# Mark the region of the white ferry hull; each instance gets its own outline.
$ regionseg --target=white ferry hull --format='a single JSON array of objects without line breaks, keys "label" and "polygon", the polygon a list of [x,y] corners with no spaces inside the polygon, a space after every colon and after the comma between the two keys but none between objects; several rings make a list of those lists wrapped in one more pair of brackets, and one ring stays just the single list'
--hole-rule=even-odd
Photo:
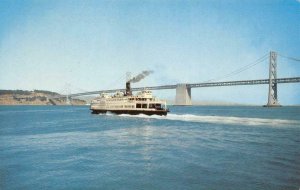
[{"label": "white ferry hull", "polygon": [[151,115],[166,115],[169,111],[165,100],[161,100],[153,96],[152,97],[152,92],[148,90],[144,90],[140,92],[135,95],[132,94],[130,86],[130,82],[126,82],[126,93],[120,92],[120,91],[113,95],[110,95],[103,93],[98,97],[91,101],[90,109],[93,114],[105,113],[109,112],[117,114],[127,114],[136,115],[140,114]]},{"label": "white ferry hull", "polygon": [[162,115],[166,116],[169,111],[167,110],[102,110],[90,109],[92,110],[92,114],[103,114],[108,112],[116,114],[125,114],[136,115],[140,114],[151,115],[158,115],[162,116]]}]

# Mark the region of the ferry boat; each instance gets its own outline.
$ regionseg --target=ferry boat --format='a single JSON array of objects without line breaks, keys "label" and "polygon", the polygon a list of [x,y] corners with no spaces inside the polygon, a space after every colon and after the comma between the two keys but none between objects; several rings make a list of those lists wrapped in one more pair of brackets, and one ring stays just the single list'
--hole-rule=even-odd
[{"label": "ferry boat", "polygon": [[109,112],[117,114],[128,114],[135,115],[139,114],[152,115],[167,115],[168,111],[167,104],[165,100],[161,100],[152,95],[152,92],[149,90],[143,90],[135,95],[132,94],[130,82],[126,82],[126,89],[125,93],[120,91],[115,93],[114,95],[110,95],[103,92],[100,96],[91,101],[90,109],[93,114],[105,113]]}]

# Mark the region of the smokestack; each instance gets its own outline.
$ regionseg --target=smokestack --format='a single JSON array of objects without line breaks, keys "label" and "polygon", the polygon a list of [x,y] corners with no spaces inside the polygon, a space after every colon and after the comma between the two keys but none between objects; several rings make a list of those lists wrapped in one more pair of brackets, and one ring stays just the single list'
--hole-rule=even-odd
[{"label": "smokestack", "polygon": [[131,86],[130,82],[128,82],[130,81],[126,82],[126,94],[127,96],[131,96],[132,95]]}]

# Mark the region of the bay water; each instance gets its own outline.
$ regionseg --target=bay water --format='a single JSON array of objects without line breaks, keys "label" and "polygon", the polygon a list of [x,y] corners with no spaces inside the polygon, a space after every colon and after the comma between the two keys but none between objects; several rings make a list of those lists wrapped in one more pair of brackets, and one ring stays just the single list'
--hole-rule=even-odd
[{"label": "bay water", "polygon": [[293,189],[298,190],[300,186],[300,107],[293,107],[265,108],[257,106],[191,106],[183,107],[171,106],[169,116],[123,115],[105,114],[95,115],[91,114],[88,106],[0,106],[0,189],[217,189],[279,189]]}]

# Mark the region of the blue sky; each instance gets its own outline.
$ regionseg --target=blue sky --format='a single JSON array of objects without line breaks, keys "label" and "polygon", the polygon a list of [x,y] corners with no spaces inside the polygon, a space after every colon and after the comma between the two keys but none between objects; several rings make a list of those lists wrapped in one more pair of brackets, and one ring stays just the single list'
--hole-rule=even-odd
[{"label": "blue sky", "polygon": [[[134,86],[148,86],[188,82],[192,83],[205,81],[220,77],[220,80],[240,80],[268,78],[268,64],[267,60],[240,74],[227,78],[222,79],[224,75],[243,66],[251,63],[272,50],[293,57],[300,57],[300,2],[296,0],[258,0],[240,1],[236,0],[220,1],[215,0],[189,1],[90,1],[58,1],[0,0],[0,89],[43,89],[64,93],[67,88],[74,92],[119,88],[124,87],[125,74],[128,70],[134,75],[144,70],[152,69],[155,73]],[[192,89],[192,98],[196,101],[225,101],[242,103],[263,104],[267,102],[267,85],[251,86]],[[300,84],[280,84],[279,89],[279,99],[282,104],[300,104]],[[300,63],[278,57],[278,77],[291,77],[300,76]],[[155,91],[156,95],[169,99],[174,99],[175,95],[174,89],[164,91]]]}]

